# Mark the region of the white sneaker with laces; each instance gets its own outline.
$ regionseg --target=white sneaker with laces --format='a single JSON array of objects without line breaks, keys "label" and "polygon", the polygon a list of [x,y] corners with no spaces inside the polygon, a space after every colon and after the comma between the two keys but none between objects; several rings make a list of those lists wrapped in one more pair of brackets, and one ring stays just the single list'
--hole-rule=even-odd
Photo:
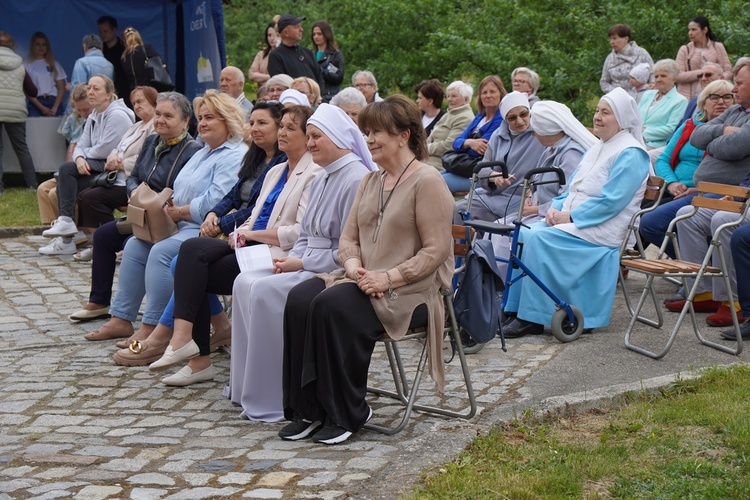
[{"label": "white sneaker with laces", "polygon": [[46,255],[72,255],[76,253],[77,249],[75,244],[71,238],[66,238],[58,237],[53,239],[48,245],[40,248],[38,253]]},{"label": "white sneaker with laces", "polygon": [[73,237],[78,231],[77,227],[70,217],[61,216],[52,222],[52,226],[50,229],[43,231],[42,235],[47,238],[66,237]]}]

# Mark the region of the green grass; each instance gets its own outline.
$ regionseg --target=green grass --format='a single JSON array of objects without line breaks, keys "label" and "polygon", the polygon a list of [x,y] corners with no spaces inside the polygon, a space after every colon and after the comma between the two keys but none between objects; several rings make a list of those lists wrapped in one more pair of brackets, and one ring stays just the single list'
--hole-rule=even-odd
[{"label": "green grass", "polygon": [[750,483],[750,366],[738,366],[726,369],[708,369],[700,379],[678,382],[656,394],[630,395],[630,401],[619,408],[602,409],[567,418],[552,417],[532,418],[527,416],[494,429],[486,436],[480,437],[452,463],[426,473],[421,485],[407,498],[512,498],[516,499],[557,498],[706,498],[710,499],[747,498]]},{"label": "green grass", "polygon": [[36,195],[36,192],[29,191],[25,188],[6,188],[0,198],[0,227],[16,227],[37,226],[41,225]]}]

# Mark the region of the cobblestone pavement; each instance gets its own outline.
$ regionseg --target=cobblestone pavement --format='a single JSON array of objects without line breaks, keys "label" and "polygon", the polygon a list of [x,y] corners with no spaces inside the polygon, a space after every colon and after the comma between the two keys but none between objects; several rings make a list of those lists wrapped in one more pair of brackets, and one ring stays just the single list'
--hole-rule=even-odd
[{"label": "cobblestone pavement", "polygon": [[[281,425],[239,420],[239,410],[220,394],[228,379],[229,355],[223,351],[212,355],[217,371],[216,382],[172,389],[158,382],[161,375],[149,372],[145,367],[126,368],[113,364],[114,342],[88,342],[81,335],[103,323],[70,324],[66,316],[84,304],[89,288],[90,266],[67,257],[41,257],[36,250],[45,240],[37,235],[0,240],[0,492],[0,498],[281,498],[385,498],[410,489],[418,478],[418,470],[452,458],[481,428],[481,414],[502,402],[519,396],[523,381],[563,347],[548,337],[532,337],[503,354],[497,341],[489,344],[482,352],[471,357],[473,383],[480,403],[479,416],[469,422],[416,414],[403,433],[390,437],[364,430],[342,446],[328,447],[308,442],[285,442],[275,436]],[[445,403],[459,409],[467,402],[460,394],[459,368],[450,366]],[[386,386],[390,376],[383,349],[378,347],[371,369],[371,385]],[[391,423],[400,408],[389,399],[372,397],[376,423]],[[440,402],[426,380],[421,403]],[[405,349],[411,358],[417,349]]]},{"label": "cobblestone pavement", "polygon": [[[469,359],[480,410],[469,422],[416,413],[405,430],[393,437],[363,430],[343,445],[328,447],[308,442],[284,442],[275,435],[282,425],[240,420],[239,410],[220,394],[228,379],[229,356],[225,351],[213,354],[216,381],[183,388],[166,387],[144,367],[127,368],[113,364],[114,342],[88,342],[81,335],[103,323],[70,324],[66,316],[81,307],[89,294],[90,266],[67,257],[41,257],[36,250],[46,240],[38,235],[0,239],[0,498],[162,499],[243,498],[393,498],[412,489],[422,473],[454,458],[478,433],[527,409],[601,400],[621,392],[666,384],[676,375],[704,366],[741,362],[748,356],[734,357],[700,346],[688,326],[684,326],[669,356],[656,362],[622,348],[622,335],[628,320],[619,291],[611,325],[566,345],[558,342],[549,334],[509,340],[506,354],[495,340]],[[467,404],[460,381],[460,371],[455,362],[448,367],[446,396],[433,393],[429,379],[423,382],[421,404],[443,403],[458,410]],[[372,363],[370,385],[391,388],[393,384],[382,347],[377,348]],[[375,423],[391,424],[401,408],[390,399],[370,397]],[[637,338],[649,345],[664,340],[676,315],[667,315],[663,331],[640,328]],[[417,342],[403,351],[415,364]],[[674,286],[662,281],[660,293],[673,294]],[[638,277],[631,276],[628,287],[637,294]],[[703,333],[715,339],[716,329]]]}]

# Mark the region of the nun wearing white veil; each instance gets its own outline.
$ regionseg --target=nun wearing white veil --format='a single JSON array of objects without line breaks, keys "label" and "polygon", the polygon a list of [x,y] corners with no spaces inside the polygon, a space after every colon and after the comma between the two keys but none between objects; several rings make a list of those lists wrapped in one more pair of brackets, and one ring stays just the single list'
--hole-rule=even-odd
[{"label": "nun wearing white veil", "polygon": [[287,257],[275,260],[275,275],[259,278],[251,273],[241,273],[234,281],[232,319],[232,350],[229,385],[224,389],[224,395],[243,407],[241,418],[270,422],[283,421],[282,392],[283,341],[283,314],[288,292],[296,285],[311,278],[317,273],[327,273],[339,268],[338,254],[339,238],[362,178],[370,171],[378,170],[359,130],[342,109],[322,103],[307,123],[308,147],[315,162],[325,170],[312,183],[307,211],[302,220],[299,238]]},{"label": "nun wearing white veil", "polygon": [[[624,238],[629,220],[639,208],[646,186],[650,163],[641,134],[642,124],[636,103],[623,89],[617,88],[601,98],[594,116],[594,133],[600,140],[585,155],[570,180],[564,193],[553,200],[544,220],[533,225],[520,234],[524,243],[523,260],[534,273],[557,295],[583,312],[584,328],[599,328],[609,324],[616,289],[619,261],[619,246]],[[555,306],[551,299],[528,279],[524,278],[510,287],[506,312],[517,312],[517,317],[503,327],[506,337],[517,337],[530,333],[541,333],[545,325],[550,325]]]},{"label": "nun wearing white veil", "polygon": [[[535,168],[560,168],[568,180],[580,163],[582,156],[598,142],[597,138],[578,121],[566,105],[553,101],[538,101],[531,110],[530,123],[537,141],[545,148]],[[525,201],[522,221],[527,225],[543,219],[553,199],[561,194],[565,188],[565,184],[559,185],[557,174],[550,172],[535,175],[530,179],[534,183]],[[491,238],[496,257],[509,257],[510,237],[503,235],[492,235]],[[502,224],[511,224],[518,216],[514,212],[497,221]],[[504,263],[498,261],[498,267],[504,277],[507,266]],[[505,181],[510,184],[510,180]]]}]

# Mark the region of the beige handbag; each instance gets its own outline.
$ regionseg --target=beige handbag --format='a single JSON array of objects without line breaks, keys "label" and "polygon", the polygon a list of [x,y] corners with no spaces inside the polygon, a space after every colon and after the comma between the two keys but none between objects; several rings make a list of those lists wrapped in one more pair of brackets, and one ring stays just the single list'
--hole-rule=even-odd
[{"label": "beige handbag", "polygon": [[178,229],[177,225],[169,216],[164,209],[174,193],[172,189],[166,188],[158,193],[152,190],[147,183],[143,182],[132,192],[127,209],[127,220],[131,223],[134,236],[144,241],[156,243],[177,233]]}]

